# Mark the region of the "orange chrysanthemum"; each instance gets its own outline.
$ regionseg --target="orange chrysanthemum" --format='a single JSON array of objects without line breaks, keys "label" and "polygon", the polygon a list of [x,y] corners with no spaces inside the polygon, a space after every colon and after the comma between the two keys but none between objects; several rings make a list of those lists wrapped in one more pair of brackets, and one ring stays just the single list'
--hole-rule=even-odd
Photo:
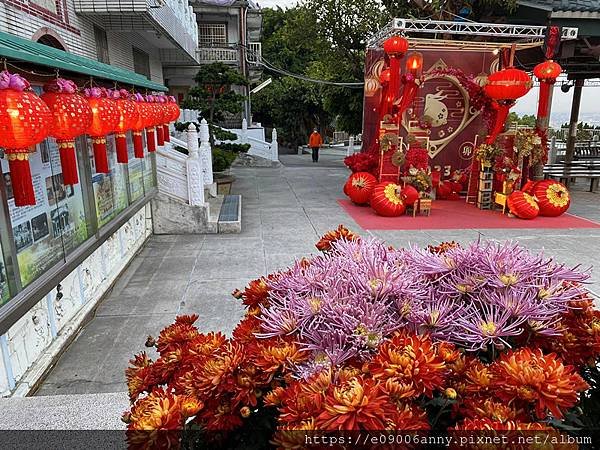
[{"label": "orange chrysanthemum", "polygon": [[574,366],[566,366],[559,360],[555,354],[544,355],[540,349],[523,348],[518,350],[505,353],[491,366],[494,377],[495,394],[504,401],[520,400],[534,404],[536,416],[541,419],[545,418],[549,411],[554,417],[559,419],[563,417],[563,411],[575,405],[578,401],[578,393],[589,388],[587,384],[575,370]]},{"label": "orange chrysanthemum", "polygon": [[201,392],[208,395],[218,390],[223,391],[232,391],[235,386],[234,372],[239,366],[243,359],[243,347],[237,343],[233,342],[227,342],[222,349],[222,353],[206,359],[203,365],[197,374],[196,382]]},{"label": "orange chrysanthemum", "polygon": [[384,430],[387,422],[386,410],[390,410],[393,406],[375,383],[371,380],[364,380],[360,377],[356,377],[339,386],[332,387],[325,398],[322,411],[316,419],[317,428],[325,430],[357,430],[361,429],[374,430]]},{"label": "orange chrysanthemum", "polygon": [[311,437],[311,431],[315,431],[317,430],[314,419],[309,419],[296,424],[279,427],[271,442],[279,450],[304,450],[307,446],[307,437]]},{"label": "orange chrysanthemum", "polygon": [[162,330],[157,341],[157,349],[160,354],[176,350],[183,346],[188,342],[197,337],[199,333],[196,327],[192,324],[198,319],[198,315],[177,316],[175,323]]},{"label": "orange chrysanthemum", "polygon": [[390,379],[398,384],[412,385],[416,396],[423,394],[432,397],[434,390],[442,388],[444,383],[447,370],[443,359],[439,356],[435,347],[429,337],[411,334],[398,333],[390,340],[381,345],[378,353],[369,365],[369,371],[373,377],[383,383]]},{"label": "orange chrysanthemum", "polygon": [[254,308],[258,306],[266,306],[268,302],[269,287],[266,278],[262,277],[262,278],[255,280],[251,281],[245,289],[243,293],[243,304],[251,308]]},{"label": "orange chrysanthemum", "polygon": [[332,249],[332,244],[340,240],[355,241],[359,240],[361,238],[352,232],[342,225],[339,225],[336,230],[332,230],[326,233],[316,245],[316,248],[320,251],[324,252],[328,251]]},{"label": "orange chrysanthemum", "polygon": [[492,377],[493,375],[489,367],[476,359],[469,364],[464,373],[465,385],[466,391],[472,393],[478,393],[482,394],[488,390],[492,385]]},{"label": "orange chrysanthemum", "polygon": [[460,409],[463,414],[468,418],[475,419],[488,419],[495,422],[527,421],[527,412],[523,409],[515,410],[514,403],[510,404],[497,401],[492,398],[483,399],[478,397],[466,399]]},{"label": "orange chrysanthemum", "polygon": [[391,431],[430,430],[430,426],[426,412],[416,405],[407,403],[398,406],[388,421],[386,429]]},{"label": "orange chrysanthemum", "polygon": [[302,362],[307,360],[309,356],[307,352],[300,350],[295,343],[281,341],[276,345],[264,346],[260,346],[260,353],[256,357],[254,364],[260,369],[269,374],[274,373],[281,369],[290,369]]},{"label": "orange chrysanthemum", "polygon": [[184,419],[182,412],[181,397],[167,393],[161,389],[156,389],[147,396],[137,401],[132,407],[128,427],[129,430],[171,430],[182,429]]}]

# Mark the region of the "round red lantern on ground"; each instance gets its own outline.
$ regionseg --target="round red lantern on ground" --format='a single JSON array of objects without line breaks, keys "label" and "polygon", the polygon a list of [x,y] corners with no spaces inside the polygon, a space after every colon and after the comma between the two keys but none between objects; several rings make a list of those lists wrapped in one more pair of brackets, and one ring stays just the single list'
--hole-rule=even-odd
[{"label": "round red lantern on ground", "polygon": [[116,130],[119,122],[120,115],[115,101],[106,97],[106,92],[99,88],[91,88],[85,90],[85,95],[92,112],[92,121],[86,133],[91,137],[93,146],[95,169],[97,173],[110,173],[107,155],[106,142],[106,136]]},{"label": "round red lantern on ground", "polygon": [[509,195],[507,199],[507,204],[510,212],[517,217],[528,220],[534,219],[539,215],[540,209],[534,197],[522,191],[515,191]]},{"label": "round red lantern on ground", "polygon": [[565,213],[570,208],[570,195],[567,188],[563,184],[553,180],[544,180],[537,183],[534,189],[534,194],[538,202],[541,216],[556,217]]},{"label": "round red lantern on ground", "polygon": [[367,172],[359,172],[351,174],[348,180],[346,189],[351,200],[358,205],[363,205],[368,203],[374,188],[377,183],[377,179],[371,174]]},{"label": "round red lantern on ground", "polygon": [[411,185],[406,185],[408,186],[403,187],[400,193],[401,198],[405,206],[413,206],[419,198],[419,193],[416,188]]},{"label": "round red lantern on ground", "polygon": [[32,205],[36,204],[34,191],[29,163],[29,154],[36,150],[32,148],[48,136],[52,119],[50,110],[41,98],[31,91],[29,83],[25,79],[18,75],[3,71],[0,75],[0,147],[4,148],[5,157],[8,161],[15,205],[19,207]]},{"label": "round red lantern on ground", "polygon": [[377,214],[387,217],[395,217],[403,215],[405,211],[405,206],[401,197],[401,189],[398,184],[385,182],[377,185],[375,187],[372,194],[370,204]]},{"label": "round red lantern on ground", "polygon": [[44,93],[41,97],[51,110],[52,116],[50,131],[50,135],[56,139],[59,150],[64,185],[73,185],[79,183],[75,147],[75,138],[86,133],[92,121],[92,113],[91,108],[86,99],[77,93],[77,87],[73,81],[58,78],[44,85]]},{"label": "round red lantern on ground", "polygon": [[534,194],[534,190],[537,183],[536,181],[531,180],[527,180],[527,181],[524,186],[523,185],[522,191],[528,194],[533,196]]}]

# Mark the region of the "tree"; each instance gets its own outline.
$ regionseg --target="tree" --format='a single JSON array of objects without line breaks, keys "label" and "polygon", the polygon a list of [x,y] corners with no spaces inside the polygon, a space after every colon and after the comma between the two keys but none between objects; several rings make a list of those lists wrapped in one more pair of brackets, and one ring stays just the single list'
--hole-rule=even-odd
[{"label": "tree", "polygon": [[533,128],[536,126],[536,120],[537,122],[536,116],[531,114],[527,115],[520,116],[514,112],[510,112],[506,122],[510,124],[516,123],[518,125],[525,126]]},{"label": "tree", "polygon": [[248,84],[248,80],[244,77],[236,70],[222,63],[217,62],[202,67],[195,77],[197,86],[189,90],[188,98],[182,103],[184,108],[196,109],[201,111],[202,117],[212,124],[216,121],[224,120],[228,114],[233,115],[240,113],[243,109],[244,96],[237,93],[231,89],[234,86],[244,86]]}]

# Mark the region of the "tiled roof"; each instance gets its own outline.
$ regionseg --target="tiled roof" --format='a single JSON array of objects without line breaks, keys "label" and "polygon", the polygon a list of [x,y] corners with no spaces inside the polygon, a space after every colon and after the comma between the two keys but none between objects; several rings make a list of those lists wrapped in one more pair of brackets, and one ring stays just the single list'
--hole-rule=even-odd
[{"label": "tiled roof", "polygon": [[535,4],[545,8],[552,8],[553,11],[584,12],[600,12],[600,0],[526,0],[521,3],[528,4]]}]

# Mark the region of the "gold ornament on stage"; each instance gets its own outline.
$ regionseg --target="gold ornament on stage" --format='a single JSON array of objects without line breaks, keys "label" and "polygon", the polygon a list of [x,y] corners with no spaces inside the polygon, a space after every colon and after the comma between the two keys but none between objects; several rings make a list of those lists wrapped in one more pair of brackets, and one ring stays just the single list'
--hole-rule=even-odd
[{"label": "gold ornament on stage", "polygon": [[387,152],[393,146],[397,146],[399,142],[399,138],[398,135],[390,133],[385,133],[387,134],[384,134],[380,141],[380,147],[382,152]]},{"label": "gold ornament on stage", "polygon": [[393,155],[391,161],[393,165],[397,167],[401,167],[405,162],[405,153],[401,150],[397,150]]}]

